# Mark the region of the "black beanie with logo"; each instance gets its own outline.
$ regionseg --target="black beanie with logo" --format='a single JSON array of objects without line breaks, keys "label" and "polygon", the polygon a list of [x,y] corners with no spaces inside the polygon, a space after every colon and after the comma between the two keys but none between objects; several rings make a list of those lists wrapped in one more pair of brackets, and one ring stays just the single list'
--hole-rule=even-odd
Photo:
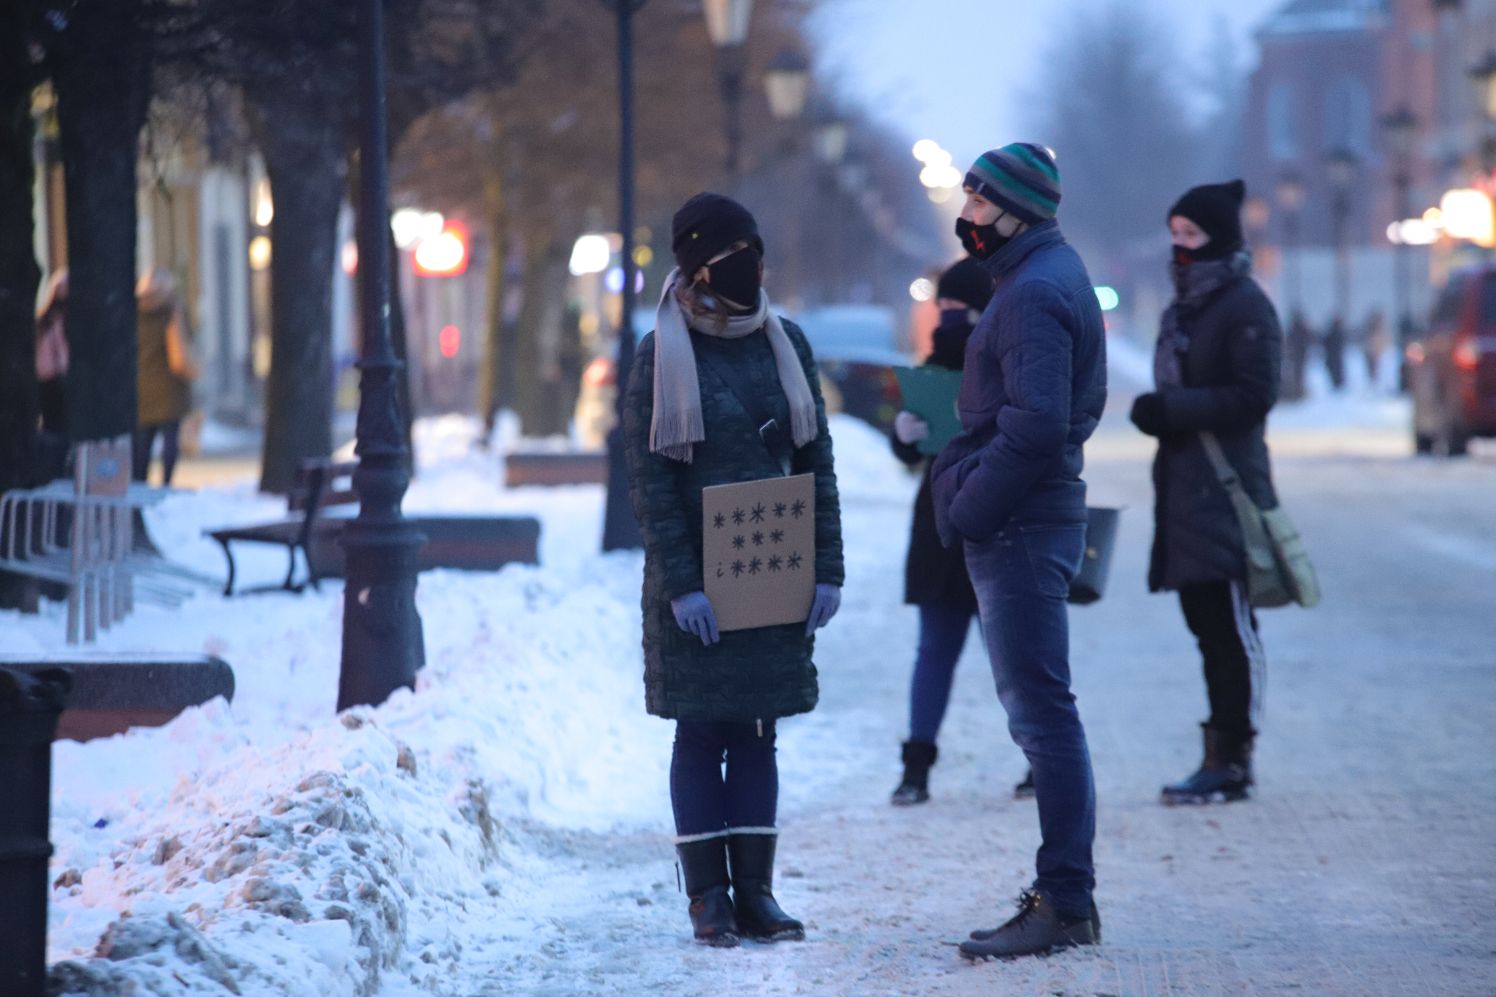
[{"label": "black beanie with logo", "polygon": [[747,241],[762,256],[765,249],[754,216],[742,205],[731,198],[716,193],[700,193],[687,201],[675,214],[672,226],[672,251],[682,276],[687,282],[710,259],[738,241]]}]

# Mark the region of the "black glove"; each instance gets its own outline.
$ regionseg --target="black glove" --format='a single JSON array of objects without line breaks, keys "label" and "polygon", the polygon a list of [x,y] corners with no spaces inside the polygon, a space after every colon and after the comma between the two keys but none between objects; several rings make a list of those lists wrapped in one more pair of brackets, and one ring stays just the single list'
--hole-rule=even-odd
[{"label": "black glove", "polygon": [[1167,410],[1163,396],[1157,392],[1141,394],[1136,398],[1131,409],[1130,418],[1134,425],[1145,434],[1156,437],[1162,437],[1167,430]]}]

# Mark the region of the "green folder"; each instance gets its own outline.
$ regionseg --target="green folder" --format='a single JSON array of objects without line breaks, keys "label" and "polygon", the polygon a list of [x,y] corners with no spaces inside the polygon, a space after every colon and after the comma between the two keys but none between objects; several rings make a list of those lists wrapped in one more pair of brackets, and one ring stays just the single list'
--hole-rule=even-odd
[{"label": "green folder", "polygon": [[960,372],[937,366],[930,365],[917,368],[894,367],[894,371],[901,391],[904,409],[922,417],[929,425],[930,435],[916,445],[922,454],[934,455],[962,431],[957,405],[962,376]]}]

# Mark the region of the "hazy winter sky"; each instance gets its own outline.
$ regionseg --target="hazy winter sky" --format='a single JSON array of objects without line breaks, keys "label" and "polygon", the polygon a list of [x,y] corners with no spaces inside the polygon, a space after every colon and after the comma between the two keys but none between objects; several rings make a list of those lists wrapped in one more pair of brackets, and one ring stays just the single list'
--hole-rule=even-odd
[{"label": "hazy winter sky", "polygon": [[[1028,136],[1024,99],[1043,89],[1044,56],[1069,24],[1111,0],[825,0],[811,25],[820,45],[820,65],[846,92],[912,140],[928,136],[952,151],[960,169],[986,149]],[[1204,71],[1204,56],[1216,20],[1223,17],[1237,36],[1244,70],[1256,62],[1252,29],[1287,0],[1121,0],[1131,8],[1149,11],[1174,31],[1181,67],[1191,74]]]}]

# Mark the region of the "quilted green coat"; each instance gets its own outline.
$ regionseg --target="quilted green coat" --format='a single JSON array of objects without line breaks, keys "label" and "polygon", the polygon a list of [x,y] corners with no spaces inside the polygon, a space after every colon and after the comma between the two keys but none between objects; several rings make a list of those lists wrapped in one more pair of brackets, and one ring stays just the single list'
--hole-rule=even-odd
[{"label": "quilted green coat", "polygon": [[[692,331],[707,439],[695,445],[691,463],[671,460],[648,450],[653,401],[654,334],[647,335],[638,346],[624,401],[624,432],[632,501],[644,540],[645,564],[642,604],[646,707],[651,714],[678,720],[755,722],[811,711],[818,698],[817,671],[811,660],[815,638],[805,636],[803,623],[722,633],[720,643],[709,647],[676,625],[669,601],[702,589],[702,489],[777,476],[783,473],[729,386],[701,358],[708,352],[740,372],[782,427],[790,424],[787,401],[780,387],[771,348],[762,330],[736,340],[708,336]],[[816,402],[818,437],[794,452],[791,474],[815,473],[816,581],[840,586],[844,578],[838,496],[823,397],[810,347],[799,327],[784,319],[783,324],[803,366]]]}]

